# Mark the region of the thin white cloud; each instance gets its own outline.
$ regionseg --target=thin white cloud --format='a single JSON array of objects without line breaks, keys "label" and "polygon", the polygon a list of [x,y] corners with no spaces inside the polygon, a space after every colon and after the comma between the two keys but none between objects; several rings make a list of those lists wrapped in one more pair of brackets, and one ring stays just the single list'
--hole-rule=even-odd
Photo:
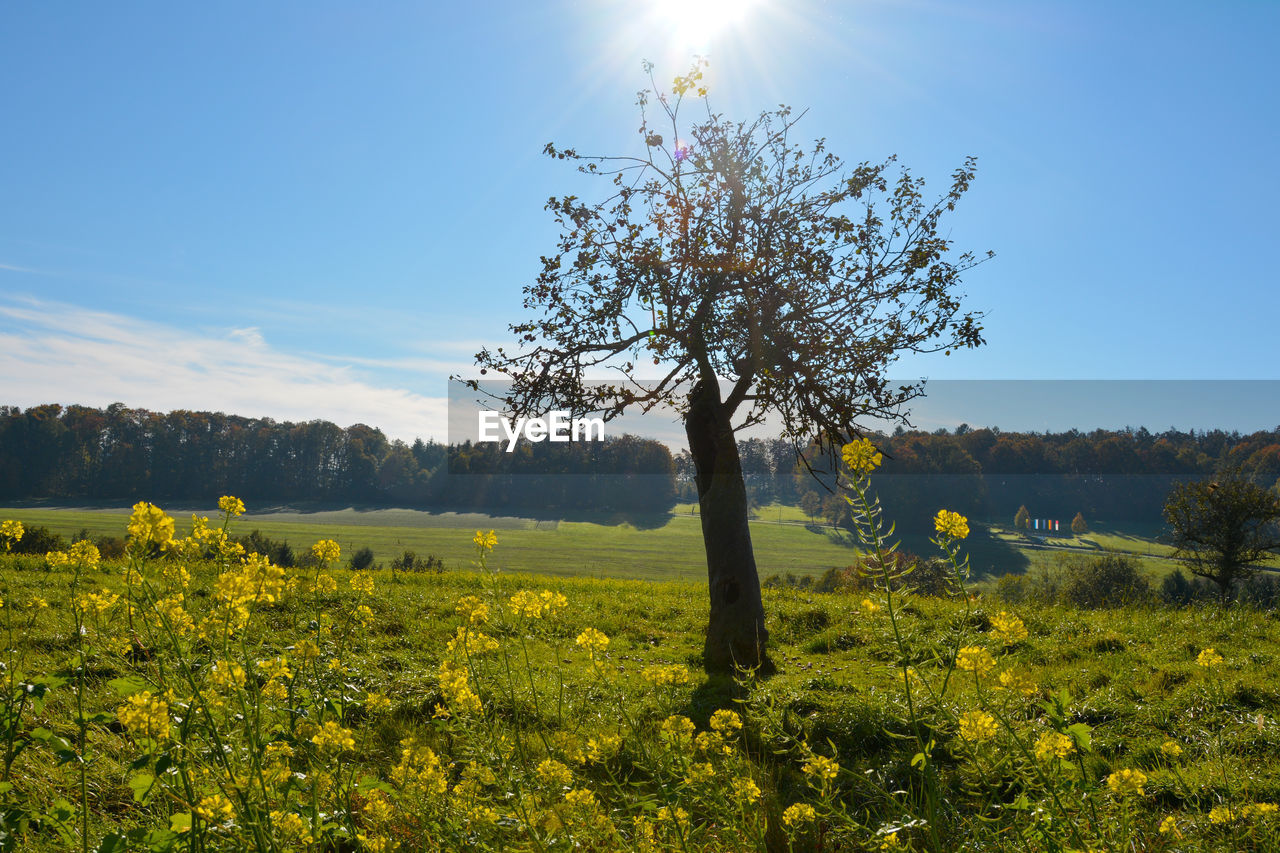
[{"label": "thin white cloud", "polygon": [[26,267],[4,263],[0,262],[0,270],[13,272],[46,275],[51,274],[44,271]]},{"label": "thin white cloud", "polygon": [[51,402],[103,406],[116,402],[157,411],[206,410],[291,421],[328,420],[344,427],[359,422],[382,429],[389,437],[412,441],[415,437],[445,439],[447,420],[447,398],[427,397],[402,388],[379,387],[342,365],[273,349],[256,328],[233,329],[222,336],[197,334],[177,327],[74,306],[25,299],[0,305],[0,404],[27,406]]}]

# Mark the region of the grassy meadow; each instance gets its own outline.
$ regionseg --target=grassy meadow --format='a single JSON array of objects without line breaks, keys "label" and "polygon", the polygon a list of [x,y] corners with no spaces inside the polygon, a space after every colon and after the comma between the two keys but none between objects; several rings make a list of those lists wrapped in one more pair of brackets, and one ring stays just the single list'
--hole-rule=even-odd
[{"label": "grassy meadow", "polygon": [[[560,558],[669,563],[681,542],[663,555],[644,538],[655,533],[580,522],[544,530],[515,518],[466,533],[444,527],[335,524],[336,536],[316,542],[308,569],[284,570],[240,553],[228,537],[258,526],[304,547],[300,522],[236,516],[234,498],[224,514],[187,532],[151,506],[126,516],[84,512],[66,519],[75,530],[115,518],[117,536],[130,526],[126,559],[103,563],[86,543],[43,559],[0,555],[0,623],[5,631],[0,850],[700,850],[1273,850],[1280,844],[1279,619],[1247,607],[1084,611],[1045,605],[1008,606],[981,596],[920,597],[890,589],[849,595],[782,587],[763,591],[776,676],[708,677],[699,670],[706,608],[705,582],[637,580],[519,571],[541,535],[564,535]],[[458,554],[442,574],[347,571],[339,538],[408,530]],[[937,541],[962,581],[968,524],[940,514]],[[876,506],[864,506],[863,532],[870,551],[886,548]],[[842,548],[800,525],[761,525],[820,547]],[[661,533],[696,536],[697,519],[672,519]]]}]

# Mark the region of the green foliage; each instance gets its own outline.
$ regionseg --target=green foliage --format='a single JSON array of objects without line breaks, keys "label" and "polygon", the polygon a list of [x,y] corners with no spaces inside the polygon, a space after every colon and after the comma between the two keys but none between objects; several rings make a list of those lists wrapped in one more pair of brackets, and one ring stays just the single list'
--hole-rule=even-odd
[{"label": "green foliage", "polygon": [[1088,526],[1082,512],[1077,512],[1071,523],[1070,528],[1072,533],[1078,535],[1083,534],[1088,532]]},{"label": "green foliage", "polygon": [[374,562],[374,553],[371,548],[366,546],[359,549],[352,554],[348,561],[348,567],[352,570],[365,570],[370,568]]},{"label": "green foliage", "polygon": [[1026,506],[1022,504],[1019,508],[1014,518],[1014,526],[1018,529],[1025,530],[1029,528],[1030,522],[1030,517],[1029,512]]},{"label": "green foliage", "polygon": [[1072,557],[1065,562],[1067,578],[1060,594],[1060,602],[1087,609],[1141,605],[1146,602],[1151,594],[1149,584],[1139,571],[1137,562],[1133,558],[1118,554],[1109,553],[1098,557]]},{"label": "green foliage", "polygon": [[1251,576],[1259,565],[1280,551],[1280,497],[1246,479],[1237,471],[1227,471],[1215,481],[1197,481],[1178,484],[1169,495],[1164,508],[1164,517],[1172,532],[1172,542],[1192,573],[1211,580],[1218,585],[1223,601],[1228,600],[1234,584]]}]

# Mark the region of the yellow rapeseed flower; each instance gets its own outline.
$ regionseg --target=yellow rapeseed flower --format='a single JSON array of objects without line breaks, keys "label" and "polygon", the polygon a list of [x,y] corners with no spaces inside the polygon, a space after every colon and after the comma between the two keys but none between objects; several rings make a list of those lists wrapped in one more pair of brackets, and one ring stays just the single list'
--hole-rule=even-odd
[{"label": "yellow rapeseed flower", "polygon": [[734,779],[732,785],[734,798],[745,803],[753,803],[759,800],[761,796],[761,791],[755,781],[749,777],[742,776]]},{"label": "yellow rapeseed flower", "polygon": [[1169,815],[1162,820],[1159,826],[1159,834],[1170,835],[1175,838],[1183,838],[1182,834],[1178,827],[1177,821],[1174,816]]},{"label": "yellow rapeseed flower", "polygon": [[978,676],[982,676],[989,672],[995,665],[995,660],[985,648],[974,646],[966,646],[959,650],[956,657],[956,666],[961,670],[975,672]]},{"label": "yellow rapeseed flower", "polygon": [[352,575],[350,582],[350,586],[357,594],[365,596],[373,594],[374,588],[374,581],[372,575],[366,571],[359,571]]},{"label": "yellow rapeseed flower", "polygon": [[169,707],[166,700],[148,690],[129,696],[124,705],[117,708],[116,714],[119,721],[137,737],[159,740],[167,739],[170,734]]},{"label": "yellow rapeseed flower", "polygon": [[569,786],[572,782],[572,771],[564,764],[554,759],[545,759],[535,768],[535,774],[542,783],[553,788],[563,788]]},{"label": "yellow rapeseed flower", "polygon": [[665,719],[661,725],[661,733],[663,740],[675,746],[687,745],[694,735],[695,727],[690,719],[681,715],[672,715]]},{"label": "yellow rapeseed flower", "polygon": [[704,784],[712,780],[716,774],[714,766],[708,762],[699,762],[691,765],[686,775],[686,782],[691,785],[699,785]]},{"label": "yellow rapeseed flower", "polygon": [[510,604],[513,611],[517,616],[533,619],[538,619],[543,616],[544,604],[541,598],[534,592],[527,590],[521,590],[510,597]]},{"label": "yellow rapeseed flower", "polygon": [[174,519],[166,514],[159,508],[147,502],[140,502],[134,505],[132,514],[128,524],[128,534],[131,539],[140,543],[153,543],[163,547],[172,541],[174,536]]},{"label": "yellow rapeseed flower", "polygon": [[992,738],[997,734],[998,730],[995,718],[989,713],[979,710],[973,710],[962,715],[959,719],[959,732],[961,737],[968,741],[981,742]]},{"label": "yellow rapeseed flower", "polygon": [[219,499],[218,504],[219,509],[226,515],[234,517],[242,515],[245,511],[245,506],[242,500],[233,496],[224,496]]},{"label": "yellow rapeseed flower", "polygon": [[736,712],[726,709],[721,709],[714,712],[710,719],[710,729],[724,736],[730,736],[741,730],[743,726],[742,720]]},{"label": "yellow rapeseed flower", "polygon": [[92,543],[86,540],[81,540],[72,544],[68,552],[69,561],[79,564],[83,568],[92,569],[98,567],[100,562],[100,553],[98,548]]},{"label": "yellow rapeseed flower", "polygon": [[816,812],[812,806],[806,803],[796,803],[786,809],[783,813],[782,819],[785,826],[790,829],[811,823],[816,819]]},{"label": "yellow rapeseed flower", "polygon": [[960,540],[967,537],[970,531],[967,520],[962,514],[943,509],[938,511],[934,520],[936,532],[944,538]]},{"label": "yellow rapeseed flower", "polygon": [[22,523],[16,520],[6,520],[0,523],[0,539],[4,544],[7,551],[14,543],[21,540],[25,532],[25,529]]},{"label": "yellow rapeseed flower", "polygon": [[494,530],[490,530],[487,534],[481,531],[477,530],[473,538],[473,542],[481,552],[488,553],[499,543]]},{"label": "yellow rapeseed flower", "polygon": [[1002,640],[1007,646],[1028,638],[1028,632],[1023,622],[1019,617],[1001,611],[991,619],[993,629],[997,638]]},{"label": "yellow rapeseed flower", "polygon": [[869,598],[865,598],[860,602],[860,606],[863,612],[867,615],[873,615],[881,610],[881,606]]},{"label": "yellow rapeseed flower", "polygon": [[1107,784],[1109,789],[1118,796],[1141,796],[1145,793],[1143,787],[1149,779],[1141,770],[1126,768],[1112,773],[1107,777]]},{"label": "yellow rapeseed flower", "polygon": [[839,766],[837,762],[826,756],[814,755],[808,759],[803,768],[803,772],[812,777],[822,784],[833,780],[838,776]]},{"label": "yellow rapeseed flower", "polygon": [[1033,695],[1037,690],[1037,685],[1029,676],[1015,669],[1009,669],[1001,672],[998,677],[999,687],[1025,697]]},{"label": "yellow rapeseed flower", "polygon": [[335,721],[331,720],[325,722],[323,726],[310,740],[323,752],[340,753],[354,749],[355,743],[352,730],[343,727]]},{"label": "yellow rapeseed flower", "polygon": [[1034,746],[1034,752],[1038,760],[1047,762],[1053,759],[1063,759],[1070,755],[1074,747],[1074,743],[1071,737],[1056,731],[1050,731],[1043,734],[1038,738]]},{"label": "yellow rapeseed flower", "polygon": [[586,649],[593,659],[599,654],[603,654],[610,642],[609,638],[603,633],[593,627],[588,627],[579,634],[576,640],[577,645]]},{"label": "yellow rapeseed flower", "polygon": [[470,624],[479,624],[488,620],[489,606],[476,596],[468,595],[459,599],[455,607],[455,612],[467,619]]},{"label": "yellow rapeseed flower", "polygon": [[1209,668],[1214,668],[1220,665],[1224,662],[1223,656],[1216,652],[1214,648],[1210,647],[1205,649],[1199,653],[1196,660],[1196,664],[1202,667]]},{"label": "yellow rapeseed flower", "polygon": [[234,810],[230,801],[220,793],[203,796],[193,811],[209,823],[217,824],[229,821],[234,817]]},{"label": "yellow rapeseed flower", "polygon": [[316,578],[312,589],[317,593],[323,595],[333,594],[337,589],[337,582],[335,578],[328,574],[319,574]]},{"label": "yellow rapeseed flower", "polygon": [[315,543],[311,548],[311,552],[315,559],[323,563],[333,562],[339,559],[341,551],[339,544],[335,541],[331,539],[323,539]]},{"label": "yellow rapeseed flower", "polygon": [[602,735],[587,738],[584,758],[594,763],[603,763],[617,754],[622,744],[622,738],[617,735]]},{"label": "yellow rapeseed flower", "polygon": [[688,668],[678,664],[670,665],[649,665],[642,672],[642,676],[646,682],[656,687],[685,685],[691,683],[692,675]]},{"label": "yellow rapeseed flower", "polygon": [[842,446],[842,459],[851,471],[857,475],[868,475],[881,465],[882,455],[867,438],[862,438]]},{"label": "yellow rapeseed flower", "polygon": [[1168,739],[1162,743],[1160,750],[1163,754],[1170,758],[1175,758],[1180,757],[1183,753],[1182,747],[1176,742],[1170,739]]}]

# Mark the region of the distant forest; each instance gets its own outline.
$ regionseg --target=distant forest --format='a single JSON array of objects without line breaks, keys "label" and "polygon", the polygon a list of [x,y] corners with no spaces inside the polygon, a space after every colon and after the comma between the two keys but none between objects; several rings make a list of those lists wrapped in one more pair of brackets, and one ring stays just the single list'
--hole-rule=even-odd
[{"label": "distant forest", "polygon": [[[295,423],[192,411],[157,413],[116,404],[104,409],[75,406],[0,407],[0,499],[206,501],[231,493],[255,503],[332,502],[493,510],[539,508],[554,510],[665,512],[678,500],[693,500],[692,464],[687,451],[675,456],[660,442],[625,436],[598,443],[521,445],[514,454],[503,454],[497,444],[447,446],[436,442],[390,440],[377,428],[359,424],[344,429],[323,420]],[[1015,433],[963,427],[930,433],[901,430],[875,439],[887,458],[875,484],[890,516],[907,524],[944,506],[980,518],[1010,517],[1025,503],[1033,516],[1069,520],[1077,511],[1089,518],[1158,520],[1160,507],[1173,481],[1210,476],[1231,466],[1262,486],[1280,488],[1280,429],[1255,433],[1133,430],[1049,433]],[[753,503],[824,504],[814,515],[840,523],[840,505],[797,460],[790,442],[753,438],[740,443],[744,474]],[[820,474],[832,466],[810,455],[810,464]]]}]

